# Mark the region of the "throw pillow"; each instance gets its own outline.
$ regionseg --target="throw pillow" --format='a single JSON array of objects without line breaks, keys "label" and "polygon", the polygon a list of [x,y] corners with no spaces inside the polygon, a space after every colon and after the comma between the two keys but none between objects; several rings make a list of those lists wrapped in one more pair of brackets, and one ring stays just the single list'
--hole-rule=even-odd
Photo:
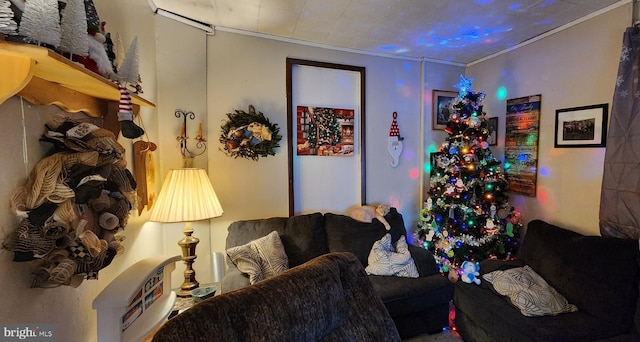
[{"label": "throw pillow", "polygon": [[484,279],[492,284],[496,292],[509,298],[512,304],[517,307],[524,316],[541,316],[550,315],[554,316],[560,313],[573,312],[578,310],[576,306],[570,303],[529,266],[524,266],[510,269],[503,271],[499,270],[488,273],[483,276]]},{"label": "throw pillow", "polygon": [[288,269],[288,259],[277,231],[274,231],[266,236],[252,241],[244,245],[230,248],[227,250],[227,254],[232,261],[241,272],[249,275],[250,285],[278,274]]},{"label": "throw pillow", "polygon": [[392,239],[391,234],[386,234],[383,238],[373,243],[368,259],[368,265],[365,269],[368,274],[405,277],[416,278],[419,276],[415,263],[410,254],[404,235],[400,236],[394,248],[392,244]]}]

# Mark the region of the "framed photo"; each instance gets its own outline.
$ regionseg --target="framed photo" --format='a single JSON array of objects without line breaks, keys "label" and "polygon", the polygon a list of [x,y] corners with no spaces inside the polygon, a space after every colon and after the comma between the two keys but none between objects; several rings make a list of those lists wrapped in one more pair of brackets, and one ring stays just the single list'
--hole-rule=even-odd
[{"label": "framed photo", "polygon": [[449,106],[450,102],[458,96],[458,92],[454,91],[433,90],[432,101],[432,130],[444,130],[446,126],[449,119]]},{"label": "framed photo", "polygon": [[606,142],[608,111],[608,103],[579,107],[560,109],[556,110],[555,135],[555,142],[554,147],[558,148],[561,147],[571,148],[580,147],[606,147]]},{"label": "framed photo", "polygon": [[493,118],[488,118],[488,124],[489,134],[487,140],[490,146],[495,146],[497,145],[498,137],[498,117],[491,117]]}]

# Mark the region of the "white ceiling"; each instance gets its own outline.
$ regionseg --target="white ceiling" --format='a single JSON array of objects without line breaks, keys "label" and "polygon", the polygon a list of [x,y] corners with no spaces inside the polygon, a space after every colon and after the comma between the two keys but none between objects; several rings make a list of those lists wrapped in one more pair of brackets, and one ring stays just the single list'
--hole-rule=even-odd
[{"label": "white ceiling", "polygon": [[632,0],[298,0],[147,0],[159,8],[214,26],[218,29],[227,28],[334,47],[365,51],[371,53],[437,60],[454,63],[467,64],[513,47],[532,38],[582,18],[606,10],[610,5],[619,6]]}]

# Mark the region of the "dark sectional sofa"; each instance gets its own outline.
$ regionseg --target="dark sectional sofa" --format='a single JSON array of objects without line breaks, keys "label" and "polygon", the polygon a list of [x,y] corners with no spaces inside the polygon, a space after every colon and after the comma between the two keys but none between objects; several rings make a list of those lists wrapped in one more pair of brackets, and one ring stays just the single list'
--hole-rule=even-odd
[{"label": "dark sectional sofa", "polygon": [[480,262],[480,273],[485,274],[493,271],[528,265],[571,303],[578,307],[578,311],[554,316],[526,317],[505,298],[493,291],[492,285],[483,279],[481,286],[459,282],[455,284],[454,299],[457,329],[466,342],[483,341],[515,341],[519,342],[534,341],[639,341],[640,316],[638,310],[638,288],[640,275],[638,241],[596,236],[585,236],[539,220],[529,222],[518,259],[510,261],[487,260]]},{"label": "dark sectional sofa", "polygon": [[[301,265],[321,255],[334,252],[349,252],[355,255],[362,265],[366,267],[369,253],[374,242],[380,239],[388,232],[381,222],[374,219],[373,223],[361,223],[345,215],[313,213],[297,216],[238,221],[231,224],[228,229],[226,248],[243,245],[251,241],[265,236],[274,230],[278,232],[288,258],[290,267]],[[446,277],[441,276],[431,253],[424,249],[410,244],[409,249],[417,267],[420,277],[414,278],[369,275],[368,278],[390,314],[402,338],[406,338],[423,333],[441,331],[448,323],[449,304],[453,296],[453,286]],[[227,257],[228,270],[221,284],[221,291],[225,293],[248,286],[249,280],[246,274],[241,273]],[[392,242],[396,241],[406,233],[402,216],[394,207],[385,217],[391,226]]]},{"label": "dark sectional sofa", "polygon": [[368,280],[364,268],[354,255],[349,253],[329,253],[313,259],[304,264],[250,286],[205,300],[171,319],[157,331],[153,338],[154,342],[188,341],[192,342],[219,341],[229,342],[254,341],[294,342],[305,341],[341,342],[350,341],[376,342],[380,341],[399,342],[400,337],[390,316]]}]

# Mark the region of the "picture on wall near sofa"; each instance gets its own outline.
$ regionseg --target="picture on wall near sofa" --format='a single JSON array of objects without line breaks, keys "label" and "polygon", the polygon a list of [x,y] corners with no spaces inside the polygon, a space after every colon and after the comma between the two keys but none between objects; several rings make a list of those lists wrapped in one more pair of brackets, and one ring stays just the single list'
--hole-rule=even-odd
[{"label": "picture on wall near sofa", "polygon": [[509,190],[531,196],[536,197],[537,171],[539,129],[541,102],[541,95],[534,95],[507,100],[505,146],[505,174],[509,184]]},{"label": "picture on wall near sofa", "polygon": [[354,142],[355,138],[354,123],[355,110],[323,107],[303,106],[297,106],[296,117],[297,127],[297,155],[338,156],[354,156]]}]

